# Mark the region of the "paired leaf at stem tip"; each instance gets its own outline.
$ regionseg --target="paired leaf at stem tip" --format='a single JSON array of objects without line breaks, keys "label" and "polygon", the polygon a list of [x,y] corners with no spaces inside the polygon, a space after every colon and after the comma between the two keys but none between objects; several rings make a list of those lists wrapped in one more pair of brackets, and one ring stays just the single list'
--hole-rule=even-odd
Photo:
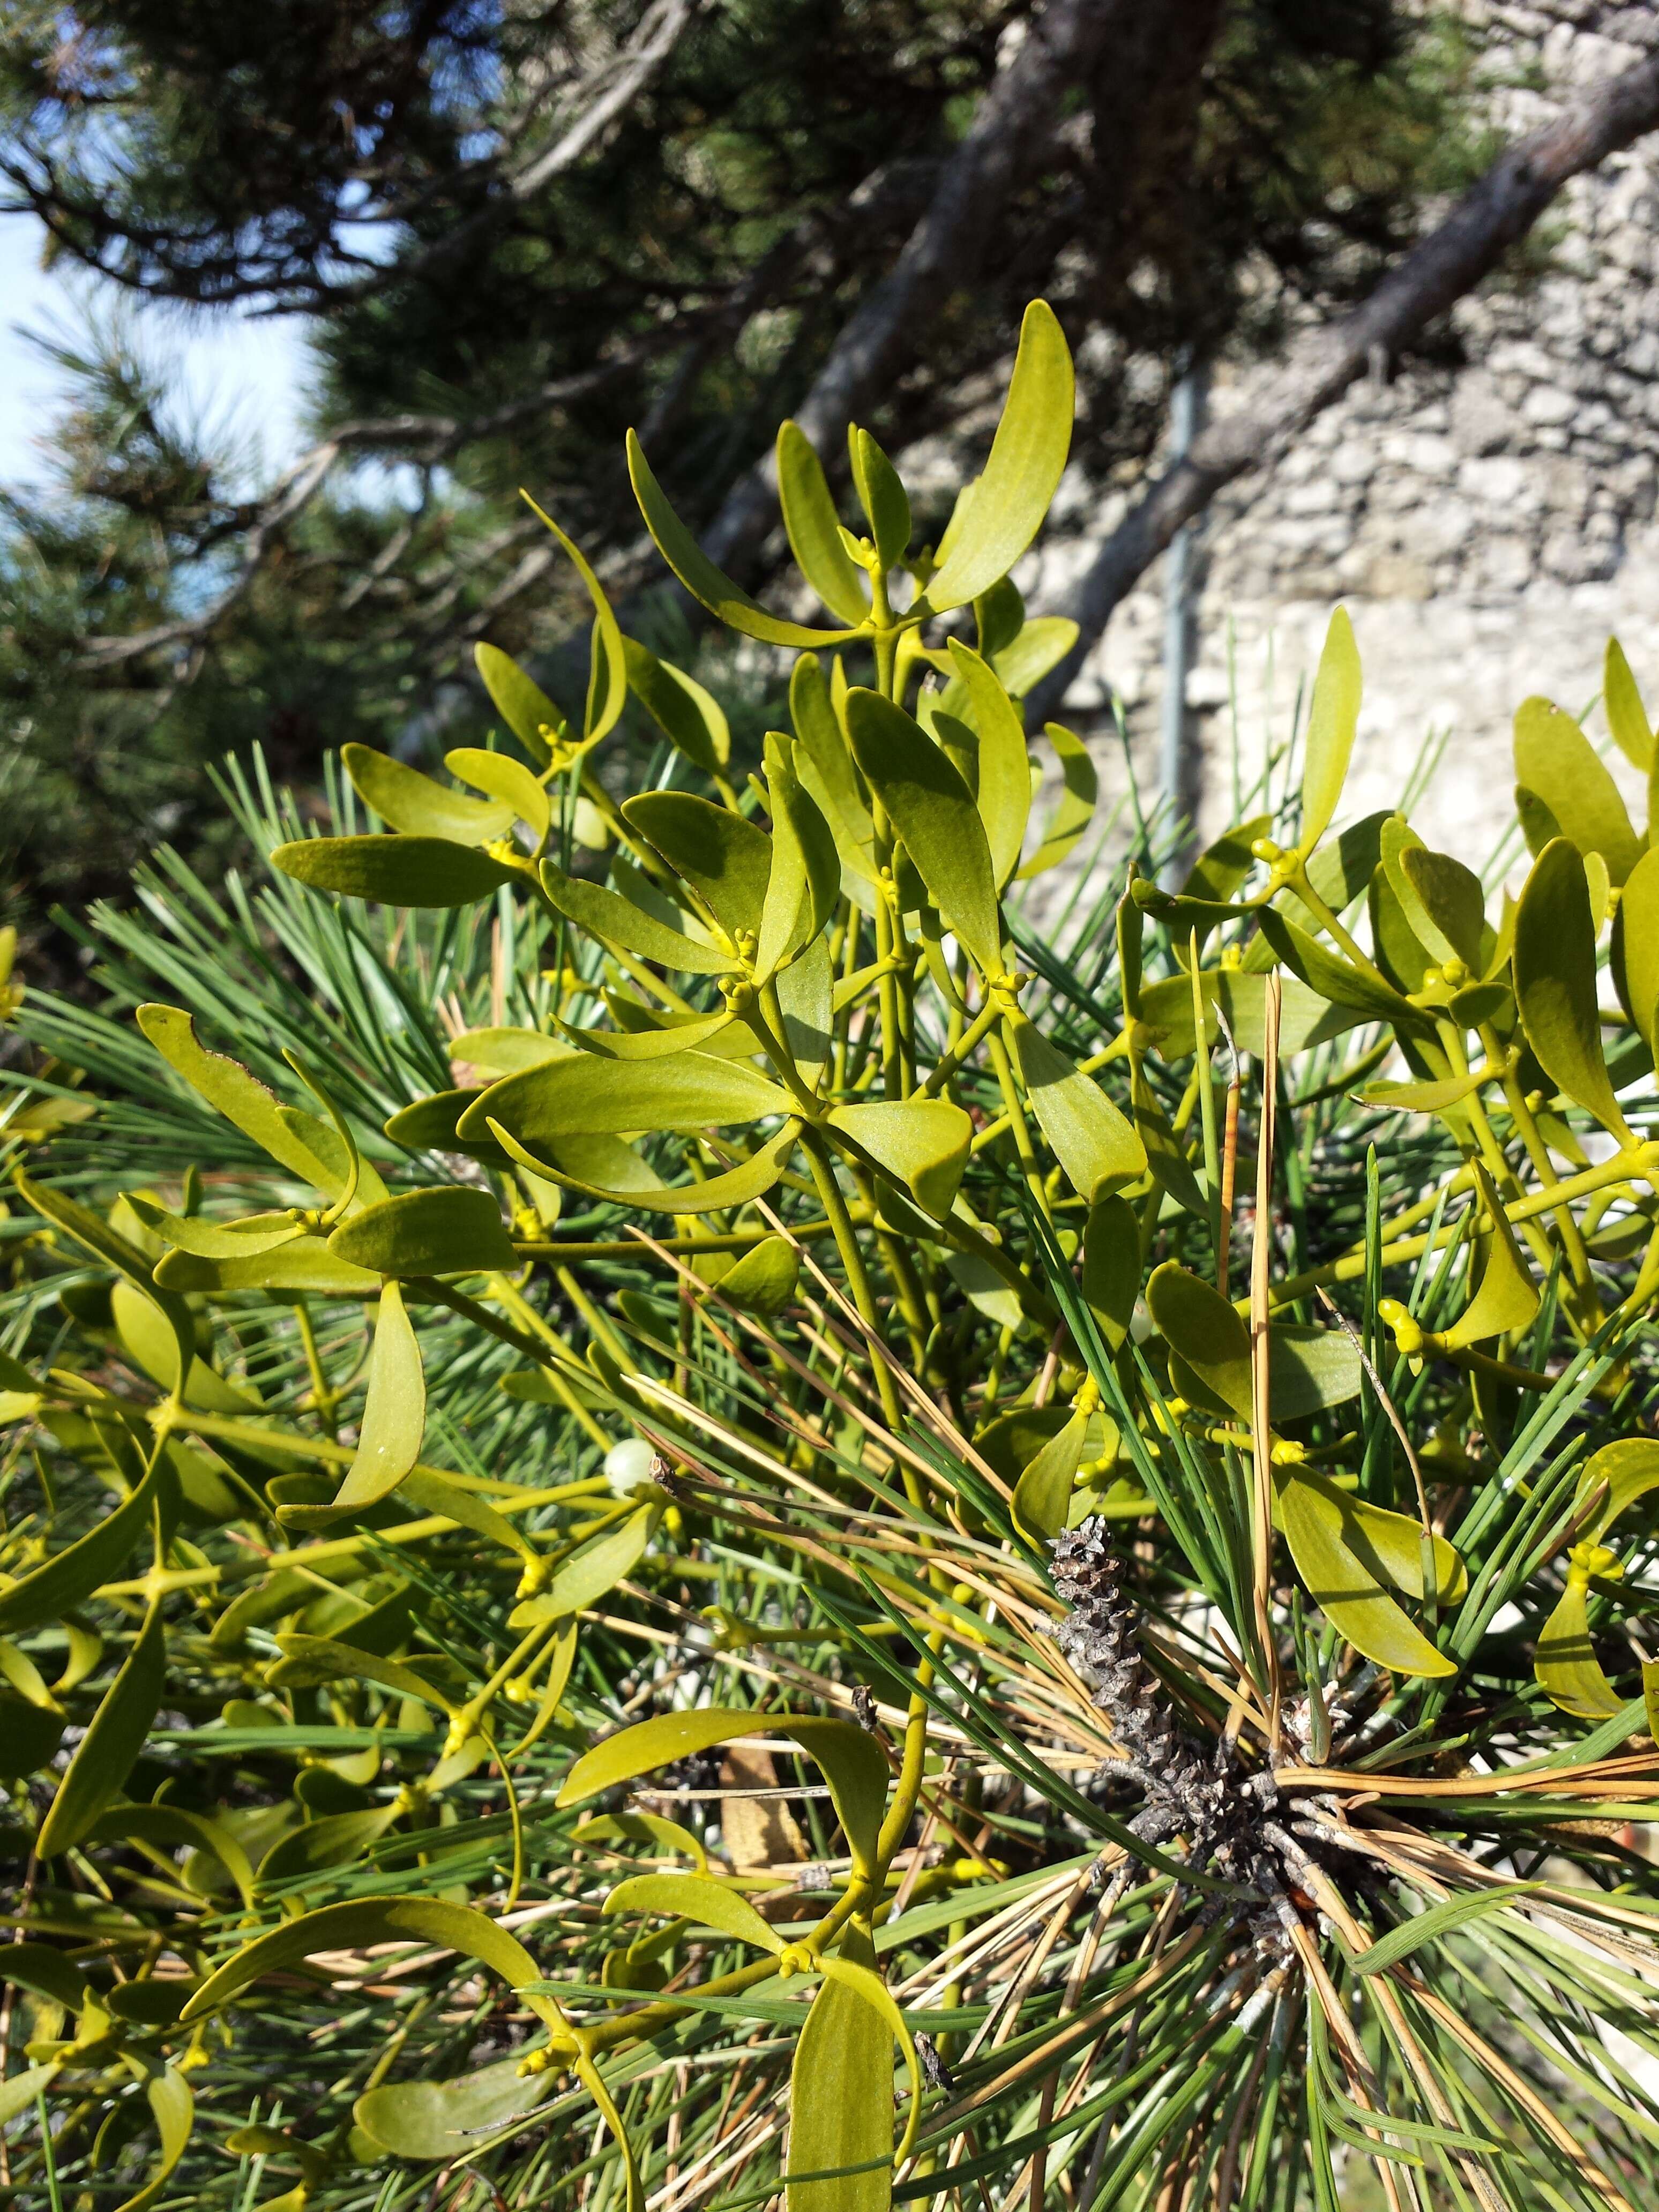
[{"label": "paired leaf at stem tip", "polygon": [[785,1735],[795,1741],[823,1770],[856,1865],[867,1870],[876,1863],[878,1832],[889,1782],[888,1765],[874,1739],[850,1723],[783,1712],[712,1707],[656,1716],[610,1737],[578,1758],[566,1776],[556,1801],[561,1808],[575,1804],[626,1781],[720,1744],[760,1733]]},{"label": "paired leaf at stem tip", "polygon": [[938,613],[975,599],[1009,573],[1032,542],[1054,498],[1069,452],[1075,403],[1074,379],[1070,353],[1058,319],[1045,301],[1036,301],[1025,311],[1010,390],[984,472],[958,506],[949,532],[939,549],[939,562],[927,586],[927,603]]},{"label": "paired leaf at stem tip", "polygon": [[325,1526],[340,1515],[370,1505],[393,1492],[418,1461],[425,1426],[426,1392],[419,1346],[396,1279],[383,1282],[369,1359],[368,1388],[356,1454],[336,1498],[326,1505],[284,1505],[278,1515],[287,1524],[305,1527]]},{"label": "paired leaf at stem tip", "polygon": [[775,457],[781,504],[791,550],[805,580],[832,614],[857,629],[870,622],[871,608],[866,573],[848,551],[842,529],[821,462],[802,428],[791,420],[779,428]]},{"label": "paired leaf at stem tip", "polygon": [[1539,855],[1522,893],[1516,920],[1513,970],[1522,1025],[1539,1063],[1561,1091],[1601,1121],[1622,1143],[1631,1137],[1607,1073],[1600,1034],[1595,932],[1583,856],[1572,841],[1554,837]]},{"label": "paired leaf at stem tip", "polygon": [[1332,616],[1313,690],[1307,730],[1302,788],[1303,817],[1298,850],[1304,854],[1313,853],[1337,811],[1352,753],[1362,695],[1362,670],[1347,610],[1339,606]]},{"label": "paired leaf at stem tip", "polygon": [[1003,975],[1000,915],[990,848],[975,801],[948,756],[905,710],[873,690],[854,687],[847,696],[848,727],[854,756],[867,782],[885,809],[933,904],[988,980]]}]

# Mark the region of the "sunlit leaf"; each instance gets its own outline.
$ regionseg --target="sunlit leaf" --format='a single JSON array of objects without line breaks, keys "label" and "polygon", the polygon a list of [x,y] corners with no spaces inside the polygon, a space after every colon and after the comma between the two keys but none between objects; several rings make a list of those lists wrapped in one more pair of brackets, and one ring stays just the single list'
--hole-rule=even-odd
[{"label": "sunlit leaf", "polygon": [[544,2100],[558,2079],[550,2070],[524,2074],[518,2054],[469,2075],[447,2081],[410,2080],[386,2083],[359,2096],[352,2110],[356,2124],[377,2143],[398,2157],[447,2160],[475,2150],[491,2131],[519,2118]]},{"label": "sunlit leaf", "polygon": [[1558,1708],[1583,1719],[1605,1719],[1622,1712],[1626,1701],[1610,1682],[1596,1656],[1586,1613],[1590,1578],[1616,1565],[1613,1554],[1591,1541],[1575,1545],[1568,1553],[1567,1586],[1540,1634],[1535,1649],[1534,1672],[1540,1686]]},{"label": "sunlit leaf", "polygon": [[786,2180],[787,2212],[886,2212],[890,2202],[895,2141],[891,2037],[877,2030],[870,2003],[861,1990],[839,1979],[825,1979],[813,2000],[798,2043],[791,2076],[789,2159]]},{"label": "sunlit leaf", "polygon": [[1655,757],[1654,738],[1639,691],[1626,658],[1616,637],[1608,639],[1605,652],[1602,702],[1610,731],[1628,760],[1644,775],[1653,768]]},{"label": "sunlit leaf", "polygon": [[1345,1330],[1274,1322],[1268,1331],[1270,1394],[1275,1420],[1293,1420],[1347,1401],[1359,1395],[1363,1373],[1358,1346]]},{"label": "sunlit leaf", "polygon": [[659,1515],[659,1504],[646,1505],[575,1552],[560,1565],[546,1590],[522,1602],[510,1616],[510,1625],[520,1629],[586,1612],[635,1569],[645,1553]]},{"label": "sunlit leaf", "polygon": [[1654,848],[1638,860],[1623,887],[1615,917],[1610,963],[1623,1005],[1652,1054],[1656,1047],[1656,1010],[1659,1008],[1659,848]]},{"label": "sunlit leaf", "polygon": [[940,546],[941,564],[927,585],[927,602],[938,613],[974,599],[1009,572],[1036,537],[1058,488],[1069,452],[1074,404],[1074,380],[1070,353],[1058,320],[1046,303],[1036,300],[1025,309],[1012,379],[988,463]]},{"label": "sunlit leaf", "polygon": [[834,981],[828,936],[821,934],[776,977],[779,1008],[783,1018],[783,1040],[796,1064],[798,1074],[808,1088],[816,1089],[831,1048]]},{"label": "sunlit leaf", "polygon": [[[1340,917],[1366,892],[1379,860],[1384,825],[1394,817],[1377,811],[1349,824],[1336,836],[1323,838],[1317,850],[1306,859],[1304,870],[1309,885],[1324,904]],[[1316,934],[1327,926],[1301,899],[1289,892],[1283,898],[1284,910],[1311,933]]]},{"label": "sunlit leaf", "polygon": [[1127,1334],[1140,1288],[1143,1267],[1139,1223],[1129,1202],[1115,1195],[1097,1200],[1090,1208],[1086,1224],[1081,1290],[1109,1352],[1116,1352]]},{"label": "sunlit leaf", "polygon": [[146,2072],[143,2093],[156,2125],[160,2140],[158,2155],[143,2185],[114,2209],[116,2212],[144,2212],[155,2202],[185,2152],[192,2132],[195,2108],[195,2098],[184,2073],[176,2066],[165,2065]]},{"label": "sunlit leaf", "polygon": [[1516,783],[1535,797],[1562,836],[1583,854],[1601,853],[1614,885],[1622,885],[1639,855],[1640,845],[1615,782],[1574,719],[1547,700],[1536,696],[1523,702],[1514,717],[1514,757]]},{"label": "sunlit leaf", "polygon": [[1512,1229],[1485,1170],[1477,1163],[1473,1165],[1487,1226],[1477,1234],[1475,1254],[1476,1288],[1468,1309],[1444,1334],[1446,1345],[1458,1348],[1529,1327],[1539,1310],[1540,1296]]},{"label": "sunlit leaf", "polygon": [[711,693],[675,665],[661,659],[635,639],[624,638],[623,646],[629,685],[658,728],[697,767],[712,778],[724,769],[730,757],[731,738],[726,715]]},{"label": "sunlit leaf", "polygon": [[1579,1507],[1605,1484],[1606,1494],[1584,1532],[1588,1540],[1598,1541],[1636,1499],[1659,1487],[1659,1439],[1635,1437],[1618,1439],[1592,1454],[1581,1471],[1574,1501]]},{"label": "sunlit leaf", "polygon": [[301,1222],[292,1212],[285,1211],[225,1223],[198,1216],[183,1217],[171,1213],[140,1194],[132,1194],[127,1200],[143,1224],[175,1248],[208,1258],[246,1257],[274,1249],[305,1233]]},{"label": "sunlit leaf", "polygon": [[[848,443],[852,475],[881,567],[890,569],[900,562],[909,544],[912,529],[911,510],[903,486],[890,461],[871,434],[860,428],[849,425]],[[850,612],[843,619],[854,618]]]},{"label": "sunlit leaf", "polygon": [[1147,1310],[1171,1350],[1201,1380],[1218,1400],[1246,1422],[1251,1418],[1252,1401],[1250,1339],[1246,1323],[1229,1300],[1199,1276],[1170,1261],[1155,1270],[1146,1285]]},{"label": "sunlit leaf", "polygon": [[36,2066],[27,2066],[9,2078],[0,2079],[0,2127],[26,2112],[33,2112],[38,2099],[43,2096],[60,2071],[61,2059]]},{"label": "sunlit leaf", "polygon": [[15,1188],[28,1206],[122,1276],[151,1302],[165,1321],[173,1340],[173,1354],[165,1369],[165,1386],[170,1391],[181,1376],[188,1376],[195,1362],[194,1320],[179,1296],[155,1285],[147,1255],[101,1218],[60,1189],[35,1182],[20,1173],[15,1177]]},{"label": "sunlit leaf", "polygon": [[1516,916],[1513,968],[1522,1023],[1537,1060],[1559,1090],[1622,1139],[1627,1132],[1607,1072],[1601,1042],[1594,927],[1583,856],[1565,837],[1553,841],[1534,863],[1522,891]]},{"label": "sunlit leaf", "polygon": [[1395,887],[1411,927],[1428,951],[1443,963],[1460,959],[1474,970],[1480,969],[1482,933],[1485,924],[1483,890],[1479,877],[1454,858],[1414,844],[1400,853]]},{"label": "sunlit leaf", "polygon": [[[459,1527],[465,1527],[504,1551],[539,1565],[539,1555],[532,1543],[516,1527],[476,1492],[467,1490],[434,1473],[416,1468],[405,1475],[400,1487],[400,1499],[416,1512],[441,1516]],[[363,1641],[363,1622],[355,1623],[350,1632],[354,1640]]]},{"label": "sunlit leaf", "polygon": [[733,953],[670,927],[619,894],[596,884],[567,876],[550,861],[542,861],[540,880],[550,902],[580,928],[638,956],[685,972],[717,975],[732,971],[736,963]]},{"label": "sunlit leaf", "polygon": [[1435,1648],[1385,1589],[1364,1534],[1346,1494],[1301,1468],[1276,1473],[1278,1512],[1299,1575],[1310,1596],[1343,1637],[1364,1656],[1407,1677],[1444,1677],[1457,1672],[1455,1662]]},{"label": "sunlit leaf", "polygon": [[1054,1435],[1048,1440],[1020,1475],[1014,1489],[1010,1510],[1016,1525],[1029,1541],[1039,1547],[1052,1541],[1066,1525],[1072,1491],[1082,1460],[1088,1423],[1085,1414],[1075,1411]]},{"label": "sunlit leaf", "polygon": [[608,1893],[602,1909],[606,1917],[628,1912],[683,1917],[775,1954],[784,1949],[784,1941],[740,1892],[728,1886],[696,1875],[644,1875],[624,1881]]},{"label": "sunlit leaf", "polygon": [[[708,1049],[732,1030],[735,1016],[723,1005],[716,1012],[681,1022],[665,1022],[662,1026],[635,1030],[593,1030],[567,1027],[567,1035],[583,1052],[628,1062],[665,1059],[686,1051]],[[735,1056],[751,1057],[759,1042],[752,1030],[745,1027],[738,1032],[744,1048]]]},{"label": "sunlit leaf", "polygon": [[[427,1899],[375,1899],[329,1905],[276,1927],[245,1945],[218,1966],[191,1997],[182,2015],[185,2023],[210,2017],[268,1974],[291,1971],[314,1956],[401,1941],[439,1947],[478,1960],[516,1990],[538,1979],[534,1958],[506,1929],[471,1907]],[[531,1995],[524,2001],[544,2017],[560,2018],[545,2000]]]},{"label": "sunlit leaf", "polygon": [[1338,956],[1272,908],[1264,908],[1260,913],[1261,931],[1276,955],[1313,991],[1331,1004],[1353,1009],[1372,1018],[1379,1018],[1411,1027],[1414,1012],[1407,1000]]},{"label": "sunlit leaf", "polygon": [[552,757],[552,746],[565,734],[566,720],[560,710],[511,657],[494,646],[481,642],[474,646],[475,664],[492,702],[510,729],[539,763],[545,767]]},{"label": "sunlit leaf", "polygon": [[973,1126],[963,1109],[944,1100],[915,1099],[836,1107],[828,1116],[830,1123],[909,1190],[924,1212],[941,1220],[951,1212],[966,1163]]},{"label": "sunlit leaf", "polygon": [[369,1206],[336,1230],[330,1237],[330,1249],[347,1262],[387,1276],[407,1277],[514,1268],[518,1261],[495,1199],[487,1191],[452,1184],[403,1193]]},{"label": "sunlit leaf", "polygon": [[764,739],[764,761],[773,823],[770,863],[755,957],[755,981],[763,982],[819,935],[835,909],[840,890],[840,863],[832,830],[796,775],[793,741],[770,732]]},{"label": "sunlit leaf", "polygon": [[689,793],[649,792],[624,801],[623,815],[702,896],[727,933],[759,933],[772,862],[772,842],[760,828],[731,811]]},{"label": "sunlit leaf", "polygon": [[483,846],[509,833],[515,815],[511,805],[476,799],[447,789],[390,756],[356,743],[342,747],[342,762],[360,796],[396,830],[416,836],[451,840],[466,846]]},{"label": "sunlit leaf", "polygon": [[1167,1197],[1196,1218],[1208,1218],[1210,1201],[1142,1068],[1136,1063],[1131,1079],[1131,1101],[1134,1127],[1146,1153],[1149,1173]]},{"label": "sunlit leaf", "polygon": [[1031,800],[1031,769],[1022,720],[991,666],[959,640],[951,639],[949,648],[959,677],[964,684],[979,743],[976,806],[986,831],[995,884],[1004,885],[1014,872],[1023,848]]},{"label": "sunlit leaf", "polygon": [[1020,1079],[1027,1098],[1048,1141],[1077,1194],[1091,1203],[1146,1173],[1146,1152],[1133,1125],[1091,1077],[1083,1073],[1024,1016],[1014,1017],[1008,1024]]},{"label": "sunlit leaf", "polygon": [[471,747],[453,749],[445,755],[445,764],[456,776],[489,794],[528,826],[538,842],[547,836],[552,818],[552,805],[547,790],[530,769],[508,753]]},{"label": "sunlit leaf", "polygon": [[690,1131],[753,1121],[771,1115],[787,1116],[793,1105],[789,1094],[748,1066],[689,1051],[671,1059],[638,1063],[617,1061],[584,1054],[526,1070],[489,1087],[460,1118],[459,1132],[469,1139],[490,1133],[489,1123],[497,1122],[529,1146],[587,1134],[618,1135],[645,1129]]},{"label": "sunlit leaf", "polygon": [[426,1422],[426,1390],[419,1348],[397,1280],[386,1279],[382,1285],[368,1368],[368,1389],[355,1455],[335,1498],[326,1505],[287,1505],[281,1510],[284,1522],[301,1527],[325,1526],[338,1516],[368,1506],[393,1492],[418,1461]]},{"label": "sunlit leaf", "polygon": [[796,1296],[800,1260],[796,1248],[783,1237],[766,1237],[740,1257],[719,1279],[718,1288],[722,1300],[761,1317],[772,1318],[787,1309]]},{"label": "sunlit leaf", "polygon": [[[1304,1465],[1294,1469],[1294,1481],[1316,1495],[1328,1512],[1339,1516],[1343,1541],[1375,1579],[1396,1595],[1420,1601],[1424,1596],[1423,1529],[1418,1519],[1380,1507],[1341,1488],[1316,1469]],[[1456,1547],[1443,1536],[1431,1534],[1435,1602],[1443,1609],[1460,1602],[1469,1587],[1467,1569]],[[1282,1517],[1282,1495],[1275,1498],[1275,1517]]]},{"label": "sunlit leaf", "polygon": [[158,1285],[178,1292],[228,1293],[254,1290],[310,1293],[333,1297],[374,1297],[380,1287],[377,1275],[350,1265],[329,1250],[325,1238],[307,1236],[248,1256],[214,1260],[186,1252],[170,1252],[158,1263],[154,1277]]},{"label": "sunlit leaf", "polygon": [[514,879],[514,870],[473,848],[434,836],[387,835],[307,839],[277,846],[269,856],[274,867],[314,889],[397,907],[445,908],[472,903]]},{"label": "sunlit leaf", "polygon": [[1080,633],[1078,623],[1066,617],[1041,617],[1024,621],[1014,639],[1004,647],[988,650],[988,656],[1006,690],[1016,700],[1026,696],[1072,653]]},{"label": "sunlit leaf", "polygon": [[[624,1147],[617,1148],[638,1173],[625,1183],[596,1180],[599,1173],[614,1177],[618,1160],[611,1139],[586,1136],[544,1141],[542,1151],[533,1152],[493,1118],[486,1125],[512,1158],[532,1174],[599,1200],[633,1208],[687,1215],[723,1210],[750,1202],[776,1184],[797,1140],[800,1122],[791,1117],[781,1130],[740,1164],[721,1173],[672,1186],[658,1182],[647,1166]],[[594,1165],[594,1146],[607,1146],[605,1156]]]},{"label": "sunlit leaf", "polygon": [[1377,1081],[1364,1085],[1355,1095],[1366,1103],[1414,1113],[1438,1113],[1457,1104],[1482,1087],[1483,1072],[1477,1068],[1462,1076],[1429,1081]]},{"label": "sunlit leaf", "polygon": [[775,617],[765,611],[708,559],[668,501],[648,465],[633,430],[628,433],[627,452],[630,479],[647,530],[671,569],[690,594],[732,629],[771,644],[810,648],[842,642],[858,634],[858,627],[829,631],[815,629]]},{"label": "sunlit leaf", "polygon": [[530,1030],[501,1026],[462,1031],[450,1042],[451,1060],[490,1074],[507,1075],[549,1060],[568,1057],[569,1048],[560,1037]]},{"label": "sunlit leaf", "polygon": [[875,1740],[851,1723],[772,1711],[763,1715],[740,1709],[709,1707],[659,1715],[608,1738],[581,1756],[568,1772],[556,1801],[562,1807],[573,1805],[664,1765],[745,1735],[783,1734],[795,1740],[823,1771],[855,1859],[872,1865],[890,1771]]},{"label": "sunlit leaf", "polygon": [[776,443],[776,466],[781,504],[792,553],[804,577],[826,607],[843,622],[859,627],[870,618],[870,605],[865,574],[846,551],[834,502],[819,458],[798,423],[787,420],[780,428]]},{"label": "sunlit leaf", "polygon": [[[111,1292],[112,1313],[125,1350],[143,1371],[166,1390],[172,1391],[179,1374],[179,1344],[173,1324],[164,1307],[167,1294],[144,1293],[127,1281],[117,1281]],[[181,1395],[185,1403],[210,1412],[234,1413],[258,1409],[261,1402],[256,1393],[226,1380],[197,1353],[191,1359]]]},{"label": "sunlit leaf", "polygon": [[854,687],[848,696],[848,728],[854,757],[867,781],[884,804],[934,904],[988,976],[1002,973],[1000,926],[989,846],[975,802],[950,758],[906,712],[873,691]]},{"label": "sunlit leaf", "polygon": [[1362,680],[1358,653],[1347,611],[1340,605],[1332,615],[1315,681],[1306,732],[1302,792],[1303,814],[1298,850],[1310,854],[1318,844],[1337,810],[1348,769],[1361,702]]},{"label": "sunlit leaf", "polygon": [[870,812],[862,795],[850,752],[816,654],[798,658],[790,681],[791,716],[802,751],[797,756],[796,769],[803,784],[830,825],[844,867],[873,881],[873,827]]},{"label": "sunlit leaf", "polygon": [[627,696],[627,675],[622,636],[611,605],[592,568],[575,544],[528,494],[521,493],[527,505],[555,538],[579,573],[594,611],[589,685],[585,717],[584,740],[593,744],[608,733],[620,718]]}]

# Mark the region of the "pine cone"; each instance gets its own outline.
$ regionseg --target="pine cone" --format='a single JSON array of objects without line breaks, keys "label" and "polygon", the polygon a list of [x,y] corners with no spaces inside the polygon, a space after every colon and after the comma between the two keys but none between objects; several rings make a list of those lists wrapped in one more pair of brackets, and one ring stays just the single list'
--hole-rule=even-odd
[{"label": "pine cone", "polygon": [[1126,1589],[1124,1564],[1107,1546],[1107,1523],[1093,1516],[1056,1538],[1052,1547],[1052,1577],[1058,1595],[1073,1608],[1068,1617],[1054,1623],[1052,1633],[1070,1663],[1093,1692],[1092,1702],[1107,1717],[1126,1758],[1106,1763],[1100,1778],[1127,1773],[1140,1786],[1147,1804],[1132,1825],[1151,1841],[1182,1832],[1190,1838],[1195,1860],[1207,1856],[1224,1826],[1236,1796],[1212,1751],[1201,1747],[1182,1730],[1169,1707],[1168,1698],[1142,1656],[1139,1636],[1139,1607]]}]

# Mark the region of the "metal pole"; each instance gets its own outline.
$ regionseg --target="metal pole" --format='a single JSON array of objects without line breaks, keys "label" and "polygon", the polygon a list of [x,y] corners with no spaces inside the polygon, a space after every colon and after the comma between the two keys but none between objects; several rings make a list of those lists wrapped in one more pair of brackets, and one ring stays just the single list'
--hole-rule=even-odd
[{"label": "metal pole", "polygon": [[[1190,805],[1186,693],[1193,653],[1195,526],[1188,524],[1175,533],[1166,554],[1164,675],[1159,762],[1159,789],[1175,816]],[[1170,453],[1172,464],[1184,458],[1202,427],[1208,386],[1207,366],[1194,362],[1186,367],[1171,392]],[[1170,888],[1177,888],[1185,870],[1179,853],[1167,863],[1164,872]]]}]

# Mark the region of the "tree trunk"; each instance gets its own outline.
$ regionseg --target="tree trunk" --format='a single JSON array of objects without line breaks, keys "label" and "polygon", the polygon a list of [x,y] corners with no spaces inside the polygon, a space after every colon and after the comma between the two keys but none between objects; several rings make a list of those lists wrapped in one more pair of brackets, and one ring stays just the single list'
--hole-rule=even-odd
[{"label": "tree trunk", "polygon": [[[836,465],[848,423],[872,411],[922,352],[928,325],[958,289],[976,281],[1005,207],[1049,155],[1069,94],[1110,66],[1111,98],[1097,104],[1120,127],[1111,163],[1123,179],[1122,205],[1129,205],[1149,131],[1167,130],[1171,83],[1196,100],[1204,62],[1223,14],[1223,0],[1164,0],[1151,9],[1141,0],[1053,0],[1027,21],[1023,40],[1005,63],[890,272],[867,295],[840,334],[795,417],[824,459]],[[740,574],[750,569],[777,518],[775,468],[769,453],[735,484],[704,538],[705,550],[719,564]]]}]

